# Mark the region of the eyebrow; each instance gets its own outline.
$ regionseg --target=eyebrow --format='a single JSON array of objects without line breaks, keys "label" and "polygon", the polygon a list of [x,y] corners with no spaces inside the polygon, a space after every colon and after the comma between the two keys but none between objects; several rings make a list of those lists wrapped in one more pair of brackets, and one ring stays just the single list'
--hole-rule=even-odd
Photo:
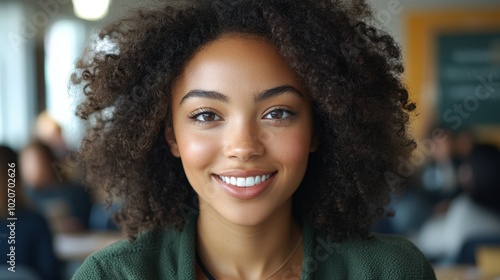
[{"label": "eyebrow", "polygon": [[225,103],[229,103],[229,98],[221,93],[215,91],[195,90],[191,90],[181,99],[180,104],[181,105],[182,105],[184,101],[190,98],[200,97],[209,99],[221,101]]},{"label": "eyebrow", "polygon": [[[290,93],[295,95],[301,98],[304,98],[304,96],[299,90],[294,87],[290,85],[283,85],[277,87],[266,90],[260,93],[255,97],[254,102],[257,103],[270,98],[278,96],[285,93]],[[217,100],[225,103],[229,103],[229,97],[221,93],[216,91],[196,90],[191,90],[182,98],[179,105],[183,105],[184,101],[190,98],[197,98],[195,97]]]},{"label": "eyebrow", "polygon": [[255,97],[255,103],[286,93],[291,93],[301,98],[304,98],[304,96],[299,90],[294,87],[290,85],[282,85],[284,86],[280,86],[270,89],[266,90]]}]

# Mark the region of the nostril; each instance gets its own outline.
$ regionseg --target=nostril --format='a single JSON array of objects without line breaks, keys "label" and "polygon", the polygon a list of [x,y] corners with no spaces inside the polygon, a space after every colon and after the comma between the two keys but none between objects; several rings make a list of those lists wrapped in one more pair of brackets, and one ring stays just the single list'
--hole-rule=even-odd
[{"label": "nostril", "polygon": [[257,157],[263,155],[265,150],[263,144],[258,141],[244,141],[246,142],[240,141],[242,142],[234,142],[230,144],[226,147],[226,153],[225,151],[227,157],[232,157],[237,158],[241,160],[248,160],[254,157]]},{"label": "nostril", "polygon": [[238,148],[233,148],[229,150],[226,154],[227,157],[231,158],[235,158],[239,159],[243,161],[246,161],[259,156],[263,155],[263,153],[264,149],[259,147],[236,147]]},{"label": "nostril", "polygon": [[224,152],[226,157],[231,158],[236,158],[240,160],[246,161],[252,158],[260,156],[265,153],[265,148],[261,139],[262,134],[260,130],[253,125],[239,123],[239,125],[228,128],[228,132],[223,138],[225,142],[224,147]]}]

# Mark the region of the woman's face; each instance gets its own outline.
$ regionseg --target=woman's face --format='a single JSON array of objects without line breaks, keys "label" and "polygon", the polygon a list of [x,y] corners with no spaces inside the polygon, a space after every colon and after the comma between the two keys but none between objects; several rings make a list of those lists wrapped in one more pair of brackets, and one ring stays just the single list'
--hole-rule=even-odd
[{"label": "woman's face", "polygon": [[52,163],[47,155],[43,151],[38,148],[34,147],[29,147],[21,152],[19,159],[20,166],[22,166],[21,173],[22,180],[29,186],[35,188],[42,188],[57,183],[57,179],[53,169],[52,168]]},{"label": "woman's face", "polygon": [[181,159],[187,178],[199,197],[201,213],[217,216],[238,225],[256,225],[266,220],[272,214],[291,206],[291,197],[301,182],[306,170],[309,152],[315,149],[312,139],[313,132],[311,103],[297,74],[289,68],[285,60],[271,44],[256,37],[228,35],[207,44],[189,60],[172,89],[172,114],[173,128],[167,128],[166,137],[173,155]]}]

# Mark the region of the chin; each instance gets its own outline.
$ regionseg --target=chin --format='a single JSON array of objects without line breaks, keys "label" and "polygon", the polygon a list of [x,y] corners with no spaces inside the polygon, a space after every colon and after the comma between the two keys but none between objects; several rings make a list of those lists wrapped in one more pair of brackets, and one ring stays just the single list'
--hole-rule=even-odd
[{"label": "chin", "polygon": [[226,211],[229,209],[224,209],[223,211],[219,212],[222,218],[231,223],[240,226],[244,226],[251,227],[260,225],[264,222],[271,216],[270,212],[265,211],[262,206],[258,207],[250,207],[251,209],[239,209],[235,211],[234,210],[230,211]]}]

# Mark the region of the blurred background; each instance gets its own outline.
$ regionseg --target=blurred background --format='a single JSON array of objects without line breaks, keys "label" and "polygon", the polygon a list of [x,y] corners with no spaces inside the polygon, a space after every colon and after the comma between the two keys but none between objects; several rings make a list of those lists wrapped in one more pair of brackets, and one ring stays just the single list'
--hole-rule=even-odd
[{"label": "blurred background", "polygon": [[[386,174],[388,185],[409,176],[410,181],[404,194],[395,194],[389,208],[396,212],[393,218],[378,221],[373,227],[376,232],[403,235],[414,242],[434,264],[440,279],[490,279],[499,262],[500,230],[500,72],[500,0],[370,0],[374,10],[375,23],[395,37],[402,47],[406,68],[405,79],[418,112],[412,118],[411,129],[419,144],[411,158],[401,158],[398,172]],[[119,205],[105,209],[102,194],[87,192],[81,182],[81,170],[73,155],[82,137],[83,127],[74,113],[78,100],[68,92],[68,81],[74,62],[101,26],[117,18],[126,11],[153,1],[113,0],[0,0],[0,134],[1,184],[7,183],[5,165],[17,161],[16,177],[18,181],[16,196],[17,234],[18,246],[16,253],[20,279],[68,279],[87,255],[123,237],[109,216]],[[0,279],[12,279],[12,274],[2,275],[7,269],[7,205],[6,186],[2,185],[0,219]]]}]

